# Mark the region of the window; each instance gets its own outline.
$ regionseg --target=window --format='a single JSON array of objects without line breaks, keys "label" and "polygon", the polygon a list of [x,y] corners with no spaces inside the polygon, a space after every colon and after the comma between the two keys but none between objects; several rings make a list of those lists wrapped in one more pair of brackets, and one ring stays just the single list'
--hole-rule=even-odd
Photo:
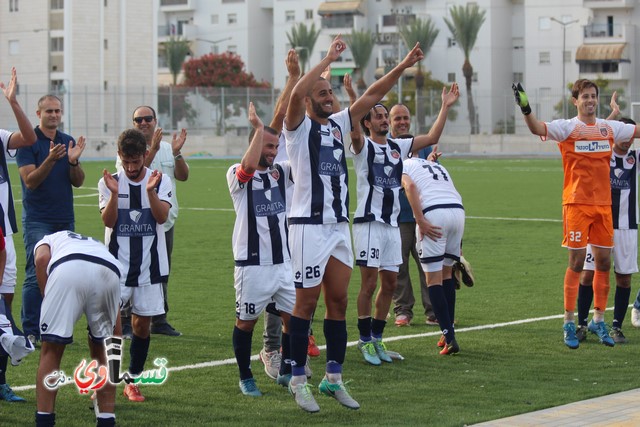
[{"label": "window", "polygon": [[105,39],[104,40],[104,50],[110,49],[109,48],[109,40]]},{"label": "window", "polygon": [[227,20],[228,24],[236,24],[237,22],[237,14],[233,13],[227,15]]},{"label": "window", "polygon": [[457,44],[456,40],[450,37],[447,40],[447,47],[453,47],[457,45]]},{"label": "window", "polygon": [[513,75],[513,82],[523,82],[524,80],[523,73],[521,72],[514,72]]},{"label": "window", "polygon": [[539,64],[550,64],[550,52],[546,51],[539,53]]},{"label": "window", "polygon": [[52,37],[51,40],[50,51],[53,52],[63,52],[64,50],[64,41],[63,37]]},{"label": "window", "polygon": [[229,47],[228,45],[227,51],[230,53],[237,54],[237,46],[235,45],[230,45]]},{"label": "window", "polygon": [[540,17],[539,20],[539,30],[549,30],[551,27],[551,19],[548,17]]},{"label": "window", "polygon": [[570,63],[571,61],[571,51],[567,51],[569,50],[563,52],[563,62],[566,63]]},{"label": "window", "polygon": [[524,49],[524,39],[520,37],[514,37],[512,40],[513,49]]},{"label": "window", "polygon": [[55,80],[51,80],[50,84],[51,90],[55,93],[61,93],[64,89],[64,80],[60,80],[54,79]]},{"label": "window", "polygon": [[449,83],[454,83],[456,78],[456,74],[454,73],[448,73],[447,75],[447,79]]},{"label": "window", "polygon": [[213,15],[211,15],[211,24],[216,25],[219,23],[219,15],[215,14]]},{"label": "window", "polygon": [[51,0],[51,4],[50,6],[51,10],[60,10],[64,9],[64,0]]},{"label": "window", "polygon": [[285,22],[295,22],[295,11],[291,10],[287,10],[289,11],[285,11]]},{"label": "window", "polygon": [[9,0],[9,11],[12,12],[17,12],[19,8],[18,7],[18,0]]},{"label": "window", "polygon": [[103,83],[103,90],[106,91],[108,90],[108,82],[105,80]]},{"label": "window", "polygon": [[308,20],[312,20],[313,18],[313,9],[306,9],[305,12],[305,19]]},{"label": "window", "polygon": [[472,75],[472,82],[478,82],[478,76],[477,72],[474,72]]},{"label": "window", "polygon": [[19,55],[20,53],[20,47],[19,40],[9,40],[8,44],[9,50],[9,54],[10,56],[15,55]]}]

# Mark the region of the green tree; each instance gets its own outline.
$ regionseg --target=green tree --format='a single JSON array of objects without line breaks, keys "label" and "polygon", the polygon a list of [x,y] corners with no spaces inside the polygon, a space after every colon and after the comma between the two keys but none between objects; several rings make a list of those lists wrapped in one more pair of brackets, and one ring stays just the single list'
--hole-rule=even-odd
[{"label": "green tree", "polygon": [[357,87],[361,95],[367,87],[364,78],[364,72],[369,62],[374,46],[374,40],[371,31],[365,30],[360,31],[353,29],[350,35],[345,35],[345,40],[351,51],[355,65],[359,73],[359,77],[357,83]]},{"label": "green tree", "polygon": [[[420,43],[420,46],[426,58],[439,33],[439,31],[431,19],[424,20],[419,18],[414,20],[409,24],[400,26],[399,32],[407,48],[411,49],[416,43]],[[415,84],[419,100],[422,96],[425,83],[425,77],[422,70],[422,61],[418,61],[418,72],[415,77]],[[424,120],[425,116],[423,102],[417,102],[418,110],[416,113],[417,118],[416,129],[416,133],[421,133],[424,129]]]},{"label": "green tree", "polygon": [[287,33],[287,37],[292,48],[297,50],[303,74],[306,70],[306,66],[321,30],[319,28],[317,31],[313,22],[309,28],[304,23],[300,23],[296,26],[292,26],[291,33]]},{"label": "green tree", "polygon": [[190,43],[186,40],[171,36],[165,44],[165,53],[168,67],[172,75],[173,85],[174,87],[177,83],[177,78],[181,71],[185,58],[190,52]]},{"label": "green tree", "polygon": [[472,85],[473,69],[469,59],[471,52],[475,45],[479,31],[485,20],[486,11],[480,9],[476,3],[469,3],[465,6],[452,6],[449,11],[452,20],[445,18],[444,19],[454,39],[464,54],[465,59],[462,69],[465,78],[468,106],[468,111],[471,128],[471,134],[475,134],[479,133],[479,127],[471,89]]}]

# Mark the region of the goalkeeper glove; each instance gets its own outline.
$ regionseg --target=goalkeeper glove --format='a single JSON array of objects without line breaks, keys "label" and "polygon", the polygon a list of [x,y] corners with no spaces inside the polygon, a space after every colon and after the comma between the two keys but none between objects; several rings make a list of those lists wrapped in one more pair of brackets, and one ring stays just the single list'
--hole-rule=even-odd
[{"label": "goalkeeper glove", "polygon": [[519,82],[517,85],[513,82],[512,87],[514,93],[516,104],[520,107],[523,114],[528,116],[532,111],[529,103],[528,98],[523,88]]}]

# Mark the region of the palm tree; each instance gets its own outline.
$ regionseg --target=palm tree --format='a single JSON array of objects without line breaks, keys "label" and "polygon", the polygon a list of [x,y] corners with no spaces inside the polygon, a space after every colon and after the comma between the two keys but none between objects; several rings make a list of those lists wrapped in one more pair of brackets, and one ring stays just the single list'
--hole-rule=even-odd
[{"label": "palm tree", "polygon": [[357,87],[360,93],[364,92],[367,86],[364,80],[364,72],[369,62],[374,46],[374,41],[371,31],[365,30],[360,31],[353,29],[350,35],[345,35],[345,40],[351,51],[356,68],[359,70],[359,78],[357,82]]},{"label": "palm tree", "polygon": [[[399,29],[399,33],[408,49],[411,49],[416,43],[420,43],[420,46],[426,58],[439,33],[431,19],[424,20],[419,18],[407,25],[401,25]],[[424,105],[421,101],[425,78],[422,69],[422,60],[418,64],[418,70],[415,77],[415,83],[418,97],[417,108],[416,107],[417,125],[416,134],[421,134],[424,127]]]},{"label": "palm tree", "polygon": [[474,47],[480,29],[485,20],[486,10],[480,10],[477,4],[473,3],[468,3],[465,7],[461,6],[452,6],[450,10],[451,20],[444,18],[445,22],[452,34],[453,38],[464,53],[465,60],[462,68],[465,79],[466,85],[469,118],[471,126],[471,134],[477,134],[479,131],[478,121],[476,119],[476,113],[471,90],[473,73],[473,68],[469,60],[470,53]]},{"label": "palm tree", "polygon": [[313,50],[315,44],[320,33],[320,29],[316,30],[315,26],[314,22],[309,29],[304,23],[300,23],[296,26],[292,27],[291,33],[287,33],[287,37],[292,47],[297,50],[301,66],[302,72],[304,73],[306,69],[306,65],[310,58],[310,55]]},{"label": "palm tree", "polygon": [[165,53],[169,70],[172,75],[174,87],[177,83],[177,78],[181,71],[185,58],[190,52],[190,43],[186,40],[171,36],[165,45]]}]

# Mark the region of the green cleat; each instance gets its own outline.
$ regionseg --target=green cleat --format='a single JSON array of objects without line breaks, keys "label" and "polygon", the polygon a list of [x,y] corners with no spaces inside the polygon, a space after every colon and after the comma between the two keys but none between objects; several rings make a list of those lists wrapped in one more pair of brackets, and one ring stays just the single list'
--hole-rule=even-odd
[{"label": "green cleat", "polygon": [[359,403],[352,398],[349,394],[347,390],[342,381],[338,381],[337,383],[330,383],[325,375],[319,386],[319,391],[323,394],[327,396],[335,398],[339,403],[348,408],[356,410],[360,408]]},{"label": "green cleat", "polygon": [[377,355],[380,360],[388,363],[392,363],[393,362],[392,358],[388,355],[387,351],[386,346],[382,340],[383,339],[377,339],[373,338],[372,341]]},{"label": "green cleat", "polygon": [[296,402],[300,408],[308,412],[313,413],[318,412],[320,409],[312,394],[310,385],[306,382],[293,386],[290,381],[288,387],[289,391],[294,397]]},{"label": "green cleat", "polygon": [[262,396],[262,394],[258,388],[255,382],[255,378],[248,378],[244,380],[240,380],[239,385],[240,389],[243,394],[247,396],[258,397]]},{"label": "green cleat", "polygon": [[372,341],[364,342],[360,340],[358,343],[358,349],[361,351],[365,361],[372,365],[377,366],[381,365],[381,361],[378,355],[375,347]]}]

